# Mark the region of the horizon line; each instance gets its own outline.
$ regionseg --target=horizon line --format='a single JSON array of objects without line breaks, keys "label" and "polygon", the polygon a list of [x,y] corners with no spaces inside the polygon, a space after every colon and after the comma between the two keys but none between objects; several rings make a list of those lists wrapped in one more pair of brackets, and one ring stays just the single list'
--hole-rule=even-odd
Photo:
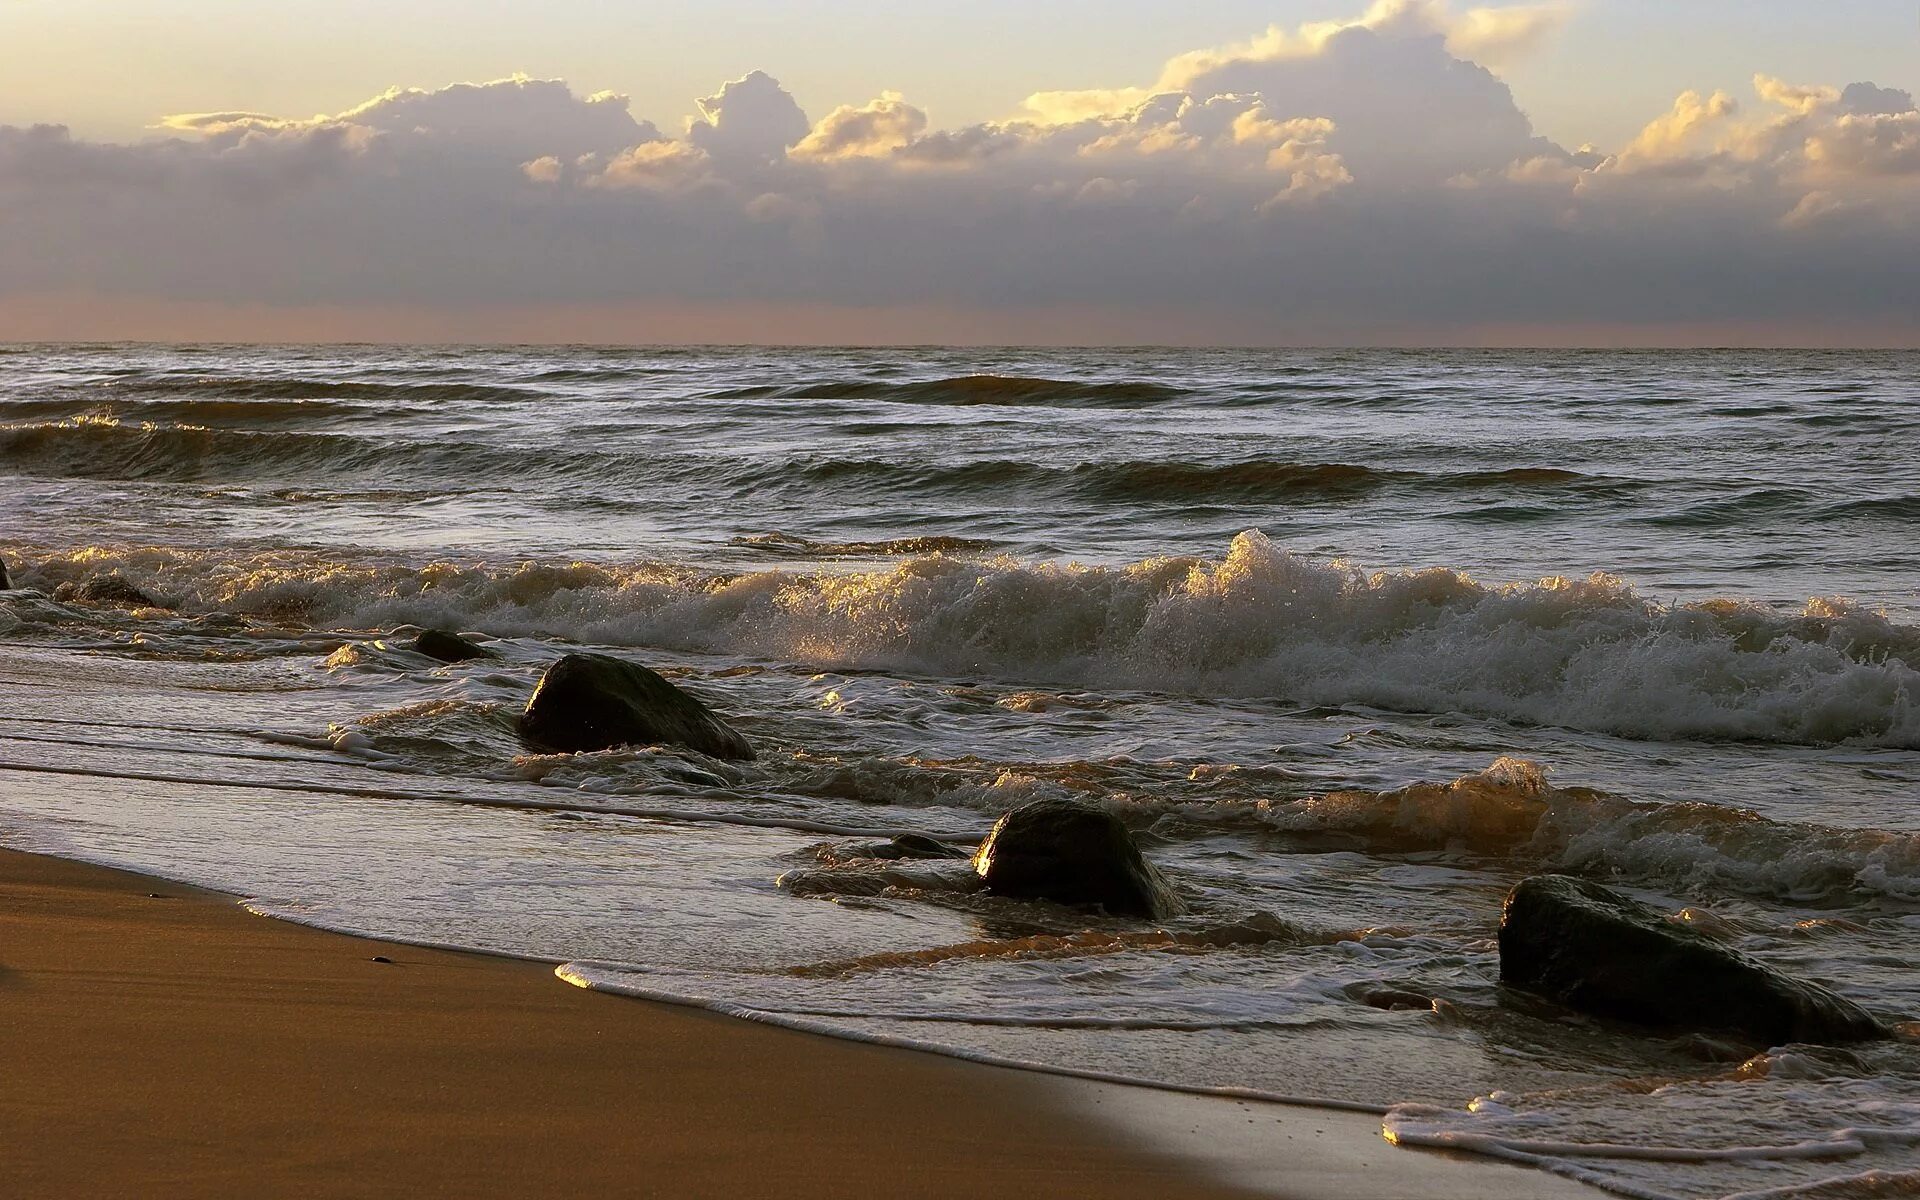
[{"label": "horizon line", "polygon": [[1573,342],[1346,342],[1196,343],[1108,342],[768,341],[760,342],[723,340],[629,341],[374,339],[176,338],[0,338],[0,348],[272,348],[276,347],[622,351],[645,350],[964,350],[1192,352],[1482,352],[1695,353],[1766,352],[1791,353],[1920,353],[1920,341],[1901,344]]}]

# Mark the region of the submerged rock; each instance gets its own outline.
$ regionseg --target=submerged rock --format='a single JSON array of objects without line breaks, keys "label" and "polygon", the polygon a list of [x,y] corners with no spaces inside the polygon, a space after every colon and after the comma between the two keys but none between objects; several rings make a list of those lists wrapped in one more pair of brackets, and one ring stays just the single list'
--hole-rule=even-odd
[{"label": "submerged rock", "polygon": [[546,671],[520,719],[522,737],[541,747],[564,752],[593,751],[628,745],[672,744],[684,746],[715,758],[745,760],[756,756],[746,739],[701,703],[649,669],[615,657],[598,654],[568,654]]},{"label": "submerged rock", "polygon": [[1851,1042],[1889,1036],[1886,1027],[1866,1010],[1822,987],[1796,979],[1665,918],[1651,908],[1607,888],[1569,876],[1553,875],[1528,878],[1514,887],[1504,902],[1499,938],[1502,982],[1588,1013],[1662,1027],[1738,1033],[1770,1046],[1791,1042]]},{"label": "submerged rock", "polygon": [[1388,984],[1369,982],[1347,986],[1344,991],[1351,998],[1370,1007],[1386,1011],[1433,1010],[1435,1003],[1434,997],[1418,992]]},{"label": "submerged rock", "polygon": [[436,629],[425,629],[413,641],[410,648],[417,652],[440,661],[450,663],[497,657],[495,652],[462,636]]},{"label": "submerged rock", "polygon": [[63,603],[79,603],[93,605],[138,608],[161,608],[168,607],[118,573],[93,576],[78,584],[70,582],[61,584],[54,593],[54,599]]},{"label": "submerged rock", "polygon": [[1183,906],[1163,876],[1142,854],[1126,826],[1106,810],[1074,800],[1044,799],[1028,803],[1002,816],[973,856],[974,869],[990,891],[1009,896],[1074,904],[1096,904],[1115,914],[1158,919],[1179,912]]},{"label": "submerged rock", "polygon": [[886,842],[872,844],[864,848],[865,857],[881,860],[921,859],[935,860],[971,858],[969,851],[921,834],[908,833],[897,836]]}]

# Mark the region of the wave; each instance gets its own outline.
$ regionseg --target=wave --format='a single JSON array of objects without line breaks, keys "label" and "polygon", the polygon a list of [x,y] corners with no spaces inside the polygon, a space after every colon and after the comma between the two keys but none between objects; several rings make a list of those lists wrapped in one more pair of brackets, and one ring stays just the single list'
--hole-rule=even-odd
[{"label": "wave", "polygon": [[875,541],[821,541],[779,532],[735,537],[728,544],[776,556],[812,559],[852,557],[918,555],[978,552],[993,547],[990,541],[947,535],[916,536]]},{"label": "wave", "polygon": [[0,400],[0,420],[15,423],[54,421],[103,423],[107,421],[164,422],[193,425],[210,424],[239,428],[276,426],[339,420],[382,421],[420,411],[413,408],[386,406],[379,408],[357,403],[320,399],[247,400],[223,399],[142,400],[103,402],[96,397],[69,397]]},{"label": "wave", "polygon": [[1902,523],[1910,523],[1920,519],[1920,496],[1906,495],[1873,497],[1831,504],[1822,511],[1822,516],[1829,519],[1854,517],[1883,518]]},{"label": "wave", "polygon": [[1081,381],[984,374],[974,374],[933,380],[902,383],[824,380],[784,385],[757,385],[710,393],[707,398],[729,400],[782,399],[863,400],[896,403],[967,406],[990,405],[1113,408],[1141,407],[1166,402],[1187,394],[1183,388],[1143,381]]},{"label": "wave", "polygon": [[1485,471],[1442,473],[1377,468],[1345,463],[1304,463],[1258,460],[1217,464],[1171,461],[1138,461],[1087,464],[1072,469],[1072,476],[1082,492],[1114,499],[1180,499],[1191,497],[1256,499],[1268,496],[1302,494],[1336,495],[1367,492],[1390,487],[1443,491],[1561,488],[1576,485],[1613,485],[1578,472],[1551,468],[1521,468]]},{"label": "wave", "polygon": [[451,382],[379,382],[367,380],[336,380],[281,376],[199,376],[149,375],[124,377],[113,381],[99,390],[114,398],[127,393],[136,398],[183,395],[199,400],[236,400],[250,402],[343,399],[383,402],[429,403],[508,402],[540,398],[540,391],[510,386]]},{"label": "wave", "polygon": [[1537,764],[1503,757],[1486,770],[1443,784],[1424,783],[1384,792],[1338,791],[1300,800],[1223,804],[1217,817],[1248,820],[1295,834],[1329,834],[1362,838],[1370,848],[1396,852],[1453,849],[1602,877],[1618,875],[1678,888],[1681,892],[1735,893],[1798,902],[1835,900],[1854,893],[1920,901],[1920,834],[1782,822],[1718,804],[1638,802],[1589,788],[1555,788]]},{"label": "wave", "polygon": [[1438,473],[1350,464],[1259,460],[1219,462],[1148,460],[1097,461],[1062,467],[1020,460],[995,459],[953,464],[918,464],[879,460],[829,459],[779,464],[753,471],[757,482],[771,485],[796,475],[823,484],[843,485],[854,480],[869,486],[947,492],[1014,487],[1108,502],[1256,501],[1306,496],[1353,497],[1388,489],[1447,492],[1577,488],[1591,495],[1627,489],[1635,485],[1553,468],[1538,468]]},{"label": "wave", "polygon": [[470,488],[474,478],[569,481],[600,494],[608,482],[681,478],[721,484],[742,493],[788,488],[805,493],[856,487],[937,495],[1000,494],[1015,488],[1031,495],[1105,503],[1253,503],[1309,497],[1337,501],[1393,489],[1437,493],[1573,491],[1591,499],[1616,494],[1637,485],[1553,468],[1434,473],[1351,464],[1259,460],[1224,462],[1121,460],[1058,466],[1016,459],[931,463],[825,457],[728,464],[722,471],[711,458],[683,454],[570,447],[509,447],[442,437],[431,441],[338,432],[301,432],[277,427],[317,418],[336,423],[345,415],[381,420],[393,415],[369,409],[306,412],[309,402],[193,402],[192,410],[224,428],[178,420],[159,424],[92,412],[57,421],[0,425],[0,455],[19,470],[81,478],[244,483],[299,472],[322,478],[377,474],[383,479],[444,480],[449,487]]},{"label": "wave", "polygon": [[[1394,1144],[1473,1152],[1549,1170],[1637,1200],[1672,1200],[1710,1196],[1728,1200],[1854,1200],[1915,1195],[1920,1173],[1920,1109],[1908,1102],[1914,1080],[1911,1052],[1888,1045],[1843,1065],[1808,1047],[1756,1055],[1730,1076],[1662,1080],[1661,1086],[1606,1084],[1542,1089],[1532,1094],[1496,1091],[1459,1108],[1420,1104],[1395,1105],[1384,1117],[1384,1134]],[[1792,1064],[1784,1079],[1771,1078],[1774,1066]]]},{"label": "wave", "polygon": [[17,469],[82,478],[181,481],[207,480],[242,481],[300,470],[344,472],[381,465],[390,455],[381,441],[347,435],[218,429],[192,424],[129,424],[112,417],[86,416],[61,422],[0,426],[0,455]]},{"label": "wave", "polygon": [[1718,528],[1752,517],[1775,517],[1792,512],[1809,510],[1819,498],[1816,493],[1800,488],[1779,487],[1752,489],[1739,495],[1711,500],[1669,512],[1652,514],[1637,519],[1645,524],[1679,528]]},{"label": "wave", "polygon": [[718,572],[672,563],[416,563],[293,552],[236,555],[165,548],[91,548],[44,557],[11,554],[19,584],[44,586],[116,569],[199,610],[302,615],[310,625],[376,630],[406,624],[763,657],[827,668],[867,668],[1037,684],[1287,699],[1305,705],[1361,704],[1407,712],[1456,712],[1640,738],[1740,740],[1920,748],[1920,630],[1840,599],[1811,600],[1796,614],[1729,600],[1670,606],[1650,602],[1612,575],[1489,586],[1448,568],[1378,573],[1296,557],[1254,531],[1238,535],[1221,561],[1159,557],[1116,568],[937,555],[861,572]]},{"label": "wave", "polygon": [[[0,459],[24,473],[80,478],[243,485],[271,480],[275,494],[357,489],[328,487],[288,488],[283,481],[293,473],[330,484],[362,478],[381,490],[466,492],[476,479],[571,479],[600,486],[627,473],[658,470],[663,460],[582,449],[540,452],[441,437],[430,441],[334,432],[301,432],[271,428],[217,428],[191,423],[134,422],[106,415],[87,415],[55,422],[0,425]],[[445,484],[431,489],[419,485],[435,481]],[[666,462],[684,471],[692,464]],[[396,479],[412,486],[394,488]]]},{"label": "wave", "polygon": [[[1020,803],[1048,794],[1094,798],[1135,827],[1173,818],[1188,836],[1234,833],[1276,834],[1310,847],[1391,855],[1462,854],[1518,872],[1561,871],[1606,879],[1624,879],[1690,896],[1731,894],[1801,904],[1877,898],[1920,902],[1920,833],[1775,820],[1722,804],[1637,800],[1589,787],[1554,787],[1545,768],[1533,762],[1503,756],[1486,769],[1446,782],[1421,782],[1390,790],[1347,789],[1301,795],[1296,777],[1254,780],[1239,795],[1217,796],[1173,782],[1101,782],[1097,765],[1069,762],[1031,772],[1020,766],[973,773],[938,764],[869,759],[806,775],[785,775],[773,786],[799,795],[848,797],[864,803],[975,809],[988,819]],[[825,870],[794,873],[805,887],[824,891],[823,880],[856,895],[864,885],[898,883],[898,864],[854,858],[848,873],[835,847],[821,848]],[[1061,787],[1059,777],[1073,777],[1074,788]]]}]

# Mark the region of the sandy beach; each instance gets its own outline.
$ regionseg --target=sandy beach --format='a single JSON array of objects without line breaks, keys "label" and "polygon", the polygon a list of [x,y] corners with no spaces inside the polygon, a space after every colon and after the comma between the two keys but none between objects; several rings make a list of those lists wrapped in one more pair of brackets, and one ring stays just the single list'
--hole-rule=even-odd
[{"label": "sandy beach", "polygon": [[802,1034],[564,987],[543,964],[421,949],[347,937],[256,916],[226,897],[138,875],[34,855],[0,851],[0,993],[12,1036],[0,1041],[0,1122],[11,1194],[388,1196],[393,1195],[884,1196],[1215,1197],[1541,1196],[1595,1194],[1536,1173],[1390,1148],[1371,1133],[1371,1118],[1086,1084]]}]

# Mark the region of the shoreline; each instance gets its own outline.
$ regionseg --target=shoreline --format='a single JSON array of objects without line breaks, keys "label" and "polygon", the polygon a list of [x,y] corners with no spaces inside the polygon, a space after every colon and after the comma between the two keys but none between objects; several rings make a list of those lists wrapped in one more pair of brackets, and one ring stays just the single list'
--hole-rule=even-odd
[{"label": "shoreline", "polygon": [[857,1042],[563,985],[547,963],[359,938],[252,913],[238,898],[131,872],[29,852],[0,849],[0,1000],[25,1036],[0,1043],[0,1068],[12,1084],[0,1106],[0,1133],[14,1148],[8,1176],[24,1195],[116,1190],[154,1196],[289,1192],[305,1195],[489,1195],[836,1196],[867,1189],[893,1196],[959,1197],[993,1189],[1056,1197],[1286,1197],[1313,1200],[1592,1197],[1603,1193],[1550,1175],[1475,1158],[1394,1148],[1380,1137],[1376,1117],[1058,1077]]}]

